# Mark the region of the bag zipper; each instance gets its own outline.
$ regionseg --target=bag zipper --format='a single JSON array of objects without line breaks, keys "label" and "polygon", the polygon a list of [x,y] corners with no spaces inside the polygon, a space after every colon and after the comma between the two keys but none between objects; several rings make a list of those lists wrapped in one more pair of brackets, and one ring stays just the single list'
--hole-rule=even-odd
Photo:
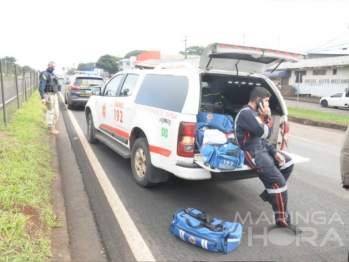
[{"label": "bag zipper", "polygon": [[207,240],[208,240],[215,243],[217,246],[217,241],[212,239],[203,237],[200,235],[193,233],[192,232],[185,229],[177,225],[175,225],[176,227],[182,230],[187,233],[202,239]]},{"label": "bag zipper", "polygon": [[232,232],[233,234],[237,229],[238,225],[236,222],[235,228],[229,232],[227,234],[225,238],[224,245],[227,246],[228,239]]}]

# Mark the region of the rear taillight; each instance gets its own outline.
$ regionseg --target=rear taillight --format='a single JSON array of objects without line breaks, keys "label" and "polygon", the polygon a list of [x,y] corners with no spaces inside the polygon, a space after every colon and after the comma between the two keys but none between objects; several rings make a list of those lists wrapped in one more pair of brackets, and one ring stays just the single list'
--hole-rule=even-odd
[{"label": "rear taillight", "polygon": [[76,86],[71,86],[71,90],[80,90],[80,87]]},{"label": "rear taillight", "polygon": [[287,140],[286,134],[290,133],[289,132],[290,127],[289,126],[289,122],[285,121],[284,123],[283,130],[283,135],[282,139],[281,150],[284,150],[285,148],[285,144],[287,143],[286,139]]},{"label": "rear taillight", "polygon": [[178,156],[187,157],[194,157],[194,153],[196,136],[196,123],[182,122],[181,121],[179,128],[178,136],[177,149],[177,154]]}]

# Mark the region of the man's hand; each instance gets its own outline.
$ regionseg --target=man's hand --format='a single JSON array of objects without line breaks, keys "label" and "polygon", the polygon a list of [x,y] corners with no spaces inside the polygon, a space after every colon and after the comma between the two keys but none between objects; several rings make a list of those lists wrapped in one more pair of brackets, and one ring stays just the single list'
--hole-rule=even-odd
[{"label": "man's hand", "polygon": [[279,162],[279,166],[283,166],[285,163],[285,159],[283,155],[281,155],[278,151],[275,155],[275,159]]},{"label": "man's hand", "polygon": [[260,105],[260,109],[259,107],[258,111],[260,114],[261,115],[269,115],[271,114],[271,110],[270,110],[269,106],[267,106],[261,103]]},{"label": "man's hand", "polygon": [[43,104],[46,104],[46,99],[43,99],[41,100]]}]

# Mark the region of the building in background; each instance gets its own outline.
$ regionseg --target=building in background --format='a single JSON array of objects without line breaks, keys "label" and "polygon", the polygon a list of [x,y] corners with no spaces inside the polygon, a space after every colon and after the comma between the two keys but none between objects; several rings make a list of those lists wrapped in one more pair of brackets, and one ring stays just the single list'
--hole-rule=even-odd
[{"label": "building in background", "polygon": [[347,87],[349,91],[349,50],[345,49],[346,50],[319,52],[315,52],[307,54],[307,58],[296,63],[290,63],[286,62],[281,64],[277,69],[278,70],[271,73],[271,69],[263,74],[268,77],[276,84],[280,82],[282,87],[282,94],[285,96],[290,96],[298,94],[316,97],[322,97],[331,95],[338,92],[343,92]]},{"label": "building in background", "polygon": [[[135,60],[130,61],[130,65],[131,63],[134,68],[145,69],[153,69],[160,64],[174,62],[179,62],[184,60],[185,56],[183,55],[173,55],[163,54],[162,55],[160,51],[149,51],[141,54],[137,55]],[[199,56],[186,56],[189,57],[190,58],[197,57]]]}]

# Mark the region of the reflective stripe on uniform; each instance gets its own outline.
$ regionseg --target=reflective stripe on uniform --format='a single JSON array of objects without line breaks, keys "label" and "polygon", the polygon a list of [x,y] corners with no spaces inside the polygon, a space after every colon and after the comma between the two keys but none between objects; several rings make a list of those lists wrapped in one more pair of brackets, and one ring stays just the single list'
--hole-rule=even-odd
[{"label": "reflective stripe on uniform", "polygon": [[280,168],[279,169],[279,170],[283,170],[293,165],[294,164],[293,160],[290,160],[290,161],[286,163]]},{"label": "reflective stripe on uniform", "polygon": [[265,138],[266,139],[268,137],[269,131],[268,127],[264,122],[264,133],[261,138]]},{"label": "reflective stripe on uniform", "polygon": [[285,186],[281,188],[271,189],[266,189],[269,194],[276,194],[281,193],[287,191],[287,185],[285,185]]}]

